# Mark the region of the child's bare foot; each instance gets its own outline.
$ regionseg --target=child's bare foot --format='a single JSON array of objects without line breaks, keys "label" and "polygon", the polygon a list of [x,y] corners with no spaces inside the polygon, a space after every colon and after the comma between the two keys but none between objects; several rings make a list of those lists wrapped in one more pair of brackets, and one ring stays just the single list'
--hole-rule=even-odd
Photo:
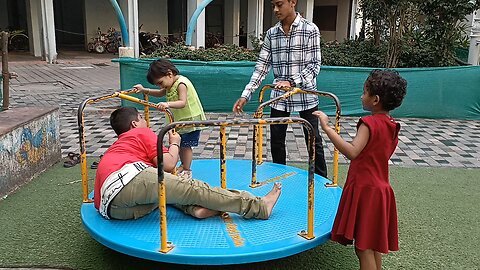
[{"label": "child's bare foot", "polygon": [[220,214],[220,212],[199,206],[196,206],[193,211],[193,216],[197,218],[202,219],[218,215]]},{"label": "child's bare foot", "polygon": [[263,197],[263,199],[267,206],[267,218],[269,218],[276,203],[281,193],[282,185],[281,183],[277,182],[275,184],[274,182],[274,187],[272,189],[267,195]]}]

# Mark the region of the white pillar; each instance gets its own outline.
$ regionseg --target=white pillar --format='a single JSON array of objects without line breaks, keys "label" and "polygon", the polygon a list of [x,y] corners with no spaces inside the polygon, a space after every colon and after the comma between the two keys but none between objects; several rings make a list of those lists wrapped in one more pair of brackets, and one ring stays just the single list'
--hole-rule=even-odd
[{"label": "white pillar", "polygon": [[224,22],[225,30],[224,29],[225,40],[224,38],[226,44],[232,44],[239,45],[239,41],[240,17],[240,0],[228,0],[224,2],[225,6],[225,17]]},{"label": "white pillar", "polygon": [[315,0],[300,0],[302,1],[297,1],[296,11],[300,13],[304,18],[311,22],[313,22],[314,1]]},{"label": "white pillar", "polygon": [[128,0],[128,11],[127,15],[128,21],[129,45],[128,43],[127,46],[132,47],[134,51],[134,56],[135,58],[139,58],[139,44],[138,27],[139,29],[138,20],[138,0]]},{"label": "white pillar", "polygon": [[[198,18],[197,21],[195,29],[193,33],[192,40],[192,45],[198,48],[199,47],[205,47],[205,9],[204,9]],[[200,3],[204,1],[202,0],[188,0],[187,3],[187,25],[188,25],[193,14],[197,8]]]},{"label": "white pillar", "polygon": [[472,23],[470,39],[469,55],[468,59],[468,63],[474,65],[479,65],[480,51],[480,10],[476,10],[478,11],[475,11],[472,17]]},{"label": "white pillar", "polygon": [[55,34],[54,12],[53,5],[53,0],[41,0],[41,9],[43,32],[42,30],[44,45],[44,52],[43,56],[47,62],[52,64],[57,62],[57,56]]},{"label": "white pillar", "polygon": [[351,14],[350,21],[349,38],[350,40],[354,40],[356,38],[357,28],[357,17],[356,17],[358,5],[358,0],[351,0]]},{"label": "white pillar", "polygon": [[337,13],[336,28],[335,39],[338,41],[344,41],[344,40],[349,38],[348,32],[350,27],[349,21],[350,7],[350,1],[352,0],[340,0],[338,1],[337,2]]},{"label": "white pillar", "polygon": [[252,35],[260,39],[260,35],[263,34],[263,22],[264,4],[264,0],[248,0],[248,7],[247,30],[247,47],[252,49],[252,41],[250,37]]},{"label": "white pillar", "polygon": [[33,0],[26,1],[27,7],[28,34],[29,38],[29,45],[30,53],[36,57],[42,57],[42,34],[41,36],[42,29],[42,25],[41,6],[39,1]]}]

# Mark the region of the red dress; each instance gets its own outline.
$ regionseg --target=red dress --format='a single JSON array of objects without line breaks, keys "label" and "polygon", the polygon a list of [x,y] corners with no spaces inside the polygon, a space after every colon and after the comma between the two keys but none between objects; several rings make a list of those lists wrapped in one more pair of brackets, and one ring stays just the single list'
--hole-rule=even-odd
[{"label": "red dress", "polygon": [[398,250],[398,229],[395,196],[389,182],[388,162],[398,143],[398,134],[401,126],[389,116],[382,113],[361,118],[357,125],[357,129],[363,122],[369,129],[370,134],[367,144],[360,154],[355,159],[351,161],[346,182],[343,191],[331,235],[331,239],[344,245],[352,244],[355,239],[355,246],[361,250],[371,249],[383,253]]}]

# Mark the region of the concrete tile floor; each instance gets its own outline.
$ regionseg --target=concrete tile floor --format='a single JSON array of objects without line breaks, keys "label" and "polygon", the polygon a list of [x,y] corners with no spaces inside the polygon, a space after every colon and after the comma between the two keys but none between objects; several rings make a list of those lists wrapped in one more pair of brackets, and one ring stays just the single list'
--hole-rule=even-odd
[{"label": "concrete tile floor", "polygon": [[[76,111],[81,101],[88,97],[110,94],[119,88],[119,75],[118,64],[109,60],[115,56],[88,54],[76,55],[72,54],[59,59],[58,64],[50,65],[39,60],[26,57],[11,57],[10,71],[18,73],[18,78],[11,81],[10,90],[11,107],[30,106],[59,106],[61,117],[61,133],[62,153],[77,152],[79,143]],[[457,167],[476,168],[480,167],[480,121],[433,119],[403,119],[398,119],[402,126],[397,150],[391,159],[391,164],[406,166]],[[87,153],[91,156],[100,156],[115,140],[114,132],[109,129],[108,117],[113,108],[120,105],[120,100],[113,99],[97,104],[89,105],[86,116]],[[229,137],[227,145],[227,158],[250,159],[252,147],[251,140],[252,128],[244,127],[232,127],[227,130]],[[299,126],[290,126],[287,135],[287,148],[289,161],[296,162],[307,161],[307,156],[302,131]],[[194,149],[194,158],[219,158],[218,129],[213,128],[202,132],[200,146]],[[342,136],[346,138],[354,136],[357,117],[344,117],[341,124]],[[156,111],[152,116],[153,129],[157,131],[164,121],[163,115]],[[328,140],[325,146],[325,154],[327,162],[332,162],[333,145]],[[208,119],[229,119],[233,117],[229,112],[220,114],[208,114]],[[264,157],[267,161],[271,160],[268,142],[269,135],[267,127]],[[346,164],[346,160],[341,154],[340,162]]]}]

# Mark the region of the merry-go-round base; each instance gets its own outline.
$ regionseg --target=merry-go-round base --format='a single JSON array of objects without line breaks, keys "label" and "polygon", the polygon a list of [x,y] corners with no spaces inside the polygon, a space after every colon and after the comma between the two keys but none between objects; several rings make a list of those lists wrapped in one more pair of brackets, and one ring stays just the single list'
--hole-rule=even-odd
[{"label": "merry-go-round base", "polygon": [[[263,261],[286,257],[313,248],[326,242],[329,238],[341,194],[341,187],[324,187],[331,181],[315,174],[314,231],[315,239],[307,240],[297,234],[307,230],[307,211],[308,171],[294,167],[265,162],[257,167],[257,182],[268,182],[261,187],[250,188],[252,160],[227,160],[227,188],[246,190],[258,196],[263,196],[271,190],[274,182],[282,182],[282,193],[269,220],[245,219],[235,214],[230,214],[226,217],[217,216],[200,220],[187,215],[173,207],[167,205],[167,240],[173,243],[174,248],[167,253],[159,252],[160,246],[159,209],[146,216],[136,220],[108,220],[103,218],[94,207],[93,203],[83,203],[81,207],[81,219],[88,233],[98,242],[116,251],[136,257],[167,263],[201,265],[216,265],[239,264]],[[204,181],[214,186],[220,186],[220,161],[212,159],[206,160],[194,160],[192,164],[193,177]]]}]

